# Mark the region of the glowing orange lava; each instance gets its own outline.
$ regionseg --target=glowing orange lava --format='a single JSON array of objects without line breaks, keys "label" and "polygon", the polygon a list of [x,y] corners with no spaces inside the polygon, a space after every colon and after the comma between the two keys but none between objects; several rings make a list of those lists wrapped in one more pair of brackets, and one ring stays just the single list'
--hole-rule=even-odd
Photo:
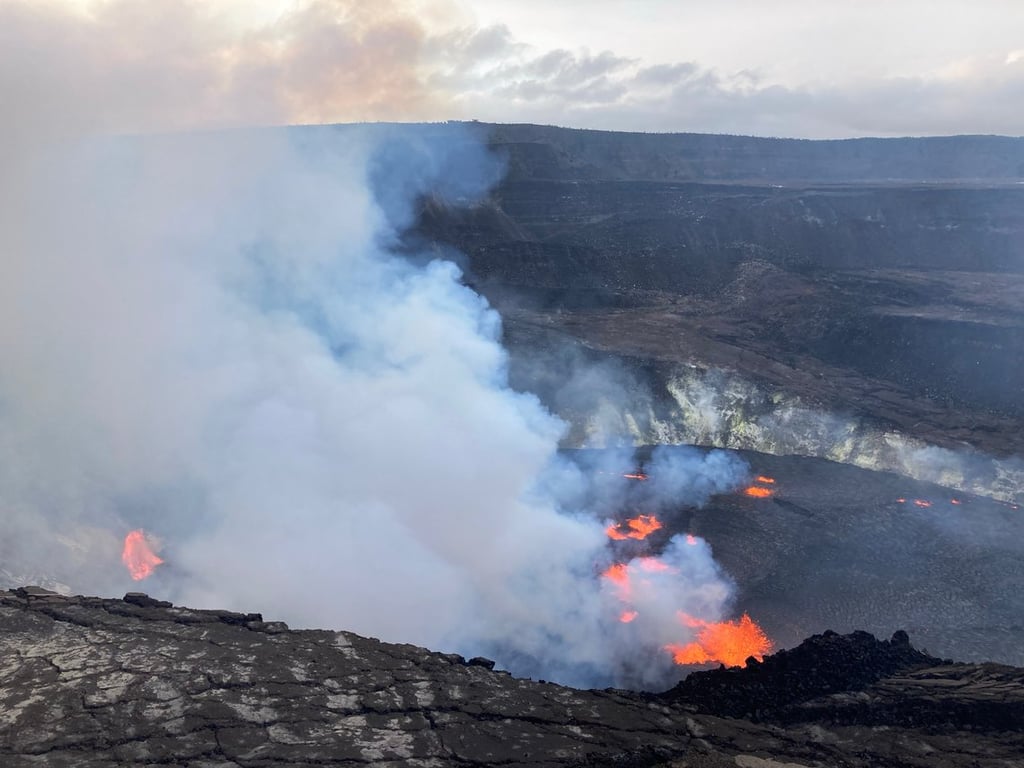
[{"label": "glowing orange lava", "polygon": [[698,541],[696,537],[691,534],[687,534],[686,541],[688,545],[693,546],[697,545]]},{"label": "glowing orange lava", "polygon": [[896,501],[901,504],[906,502],[906,498],[902,497],[898,498],[897,497]]},{"label": "glowing orange lava", "polygon": [[956,505],[960,505],[963,503],[958,499],[953,498],[955,499],[951,499],[951,504]]},{"label": "glowing orange lava", "polygon": [[681,620],[688,626],[700,628],[696,641],[685,645],[666,645],[664,649],[672,654],[674,662],[679,665],[700,664],[717,662],[730,666],[742,666],[751,655],[759,661],[772,650],[773,644],[761,628],[745,613],[739,620],[712,623],[681,614]]},{"label": "glowing orange lava", "polygon": [[151,576],[155,568],[165,562],[153,552],[142,530],[138,529],[130,532],[125,537],[122,555],[122,560],[127,568],[132,579],[138,581]]},{"label": "glowing orange lava", "polygon": [[648,479],[648,474],[638,471],[633,473],[624,473],[622,477],[633,480],[639,480],[643,481]]},{"label": "glowing orange lava", "polygon": [[914,505],[923,508],[927,508],[932,506],[932,503],[930,501],[919,499],[914,499]]},{"label": "glowing orange lava", "polygon": [[[606,535],[613,540],[620,540],[631,539],[642,540],[655,531],[663,527],[661,523],[654,515],[640,515],[621,524],[609,526],[606,530]],[[624,525],[626,530],[622,530]]]},{"label": "glowing orange lava", "polygon": [[638,615],[638,611],[628,610],[621,613],[619,620],[623,623],[629,623],[633,621]]},{"label": "glowing orange lava", "polygon": [[629,580],[628,567],[625,563],[617,563],[606,569],[602,574],[603,577],[616,584],[622,586],[628,585]]},{"label": "glowing orange lava", "polygon": [[757,498],[768,498],[774,495],[774,488],[764,486],[774,486],[776,482],[774,478],[763,475],[758,475],[755,479],[755,483],[744,489],[744,494],[750,497]]}]

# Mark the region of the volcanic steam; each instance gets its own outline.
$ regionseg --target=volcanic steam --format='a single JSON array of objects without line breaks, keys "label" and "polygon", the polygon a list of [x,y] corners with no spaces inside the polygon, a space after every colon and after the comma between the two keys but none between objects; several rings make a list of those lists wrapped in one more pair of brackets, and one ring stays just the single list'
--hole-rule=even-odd
[{"label": "volcanic steam", "polygon": [[[604,529],[612,514],[589,503],[594,488],[587,471],[567,466],[556,450],[565,427],[531,396],[509,389],[498,315],[460,281],[459,268],[432,252],[395,255],[421,194],[448,205],[470,205],[497,179],[500,168],[473,134],[413,128],[293,129],[92,141],[52,148],[22,178],[7,178],[0,224],[5,255],[0,298],[0,504],[24,513],[15,527],[21,551],[40,562],[67,563],[61,577],[77,591],[120,592],[125,576],[115,555],[69,558],[45,530],[153,531],[174,555],[175,567],[160,578],[161,596],[191,605],[257,610],[300,626],[329,626],[471,654],[486,653],[514,671],[572,683],[664,683],[672,676],[665,644],[696,641],[697,629],[680,625],[678,610],[712,623],[727,618],[731,588],[705,546],[669,541],[657,555],[666,570],[649,574],[642,562],[625,562],[634,594],[626,607],[598,572],[613,563]],[[615,465],[617,483],[642,488],[650,511],[665,503],[699,503],[740,483],[746,470],[734,456],[698,453],[656,455],[645,483],[623,478],[635,464]],[[133,532],[123,554],[132,578],[141,578],[160,561]],[[615,529],[631,542],[657,523],[643,510],[635,521]]]}]

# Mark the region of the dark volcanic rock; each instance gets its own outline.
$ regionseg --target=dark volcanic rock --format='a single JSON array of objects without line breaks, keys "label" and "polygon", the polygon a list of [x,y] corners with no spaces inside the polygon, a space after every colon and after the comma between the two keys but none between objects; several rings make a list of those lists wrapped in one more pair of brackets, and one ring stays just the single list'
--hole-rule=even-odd
[{"label": "dark volcanic rock", "polygon": [[[1020,709],[1024,696],[1024,671],[1007,667],[939,664],[901,642],[882,644],[857,636],[816,638],[779,662],[770,657],[754,670],[710,673],[661,696],[577,690],[515,678],[489,669],[489,662],[364,638],[346,632],[292,631],[246,614],[180,609],[135,593],[122,600],[62,596],[27,587],[0,594],[0,764],[6,767],[151,765],[232,766],[326,765],[341,766],[547,766],[568,765],[776,768],[783,766],[1019,766],[1024,747]],[[725,717],[737,701],[769,701],[775,723],[757,723]],[[816,668],[814,681],[803,685],[785,674],[761,674],[788,666]]]},{"label": "dark volcanic rock", "polygon": [[615,693],[591,693],[515,679],[489,670],[490,661],[434,653],[410,646],[391,645],[343,632],[266,630],[255,614],[188,610],[130,593],[124,600],[71,598],[31,589],[0,593],[0,766],[165,764],[262,766],[287,764],[362,765],[516,765],[567,764],[590,753],[619,754],[650,744],[671,755],[683,752],[688,738],[684,723],[665,706],[642,703]]},{"label": "dark volcanic rock", "polygon": [[696,705],[702,711],[732,717],[745,717],[749,719],[778,719],[789,707],[829,694],[862,690],[873,683],[895,674],[943,664],[942,660],[932,657],[913,648],[906,633],[898,630],[890,641],[879,641],[868,633],[859,631],[844,636],[831,631],[809,638],[794,649],[781,651],[759,662],[748,658],[747,667],[694,673],[663,696],[669,701]]},{"label": "dark volcanic rock", "polygon": [[1024,139],[998,136],[963,136],[881,139],[812,140],[687,133],[665,134],[597,131],[524,124],[478,124],[474,124],[508,157],[510,179],[697,181],[746,181],[789,182],[813,180],[830,183],[899,181],[1012,180],[1024,178]]},{"label": "dark volcanic rock", "polygon": [[880,641],[863,631],[845,635],[828,632],[810,638],[793,650],[783,651],[744,667],[695,673],[658,699],[696,707],[697,711],[793,726],[812,723],[827,724],[832,727],[915,728],[934,733],[960,731],[974,734],[1024,732],[1024,670],[995,664],[967,665],[940,660],[912,648],[905,632],[897,632],[890,641]]}]

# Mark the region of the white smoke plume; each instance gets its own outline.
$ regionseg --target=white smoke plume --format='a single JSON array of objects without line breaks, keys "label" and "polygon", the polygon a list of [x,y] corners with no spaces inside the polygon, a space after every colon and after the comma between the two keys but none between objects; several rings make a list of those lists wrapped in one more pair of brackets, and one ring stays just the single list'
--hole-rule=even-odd
[{"label": "white smoke plume", "polygon": [[[600,516],[573,502],[562,486],[589,482],[577,468],[560,477],[557,447],[566,427],[531,396],[510,390],[498,316],[446,260],[399,258],[393,251],[420,195],[429,193],[452,204],[472,204],[501,172],[474,135],[445,128],[443,140],[429,128],[260,130],[84,139],[75,134],[107,127],[109,114],[91,114],[86,100],[76,100],[75,130],[35,132],[27,123],[5,133],[4,156],[17,159],[0,182],[0,558],[64,578],[77,591],[109,594],[135,587],[119,562],[120,539],[139,526],[161,539],[167,564],[145,588],[189,605],[256,611],[299,625],[340,628],[467,653],[490,652],[512,670],[577,684],[666,681],[668,661],[660,645],[689,639],[676,610],[723,619],[732,589],[705,546],[668,545],[673,576],[644,609],[642,635],[616,623],[617,601],[598,574],[612,561]],[[666,489],[676,502],[725,488],[739,469],[703,459],[664,465]],[[92,66],[101,112],[138,97],[117,80],[100,44],[70,36],[82,44],[78,64]],[[5,92],[23,99],[24,113],[45,127],[61,113],[62,92],[45,79]],[[188,95],[166,87],[181,62],[156,59],[150,99],[163,115],[187,106]],[[723,470],[722,480],[695,480],[684,473]],[[658,660],[640,673],[630,667],[647,658]]]},{"label": "white smoke plume", "polygon": [[[613,612],[597,575],[609,557],[600,519],[558,502],[535,482],[554,458],[564,426],[529,396],[508,390],[498,317],[481,298],[460,284],[457,268],[441,260],[418,267],[387,252],[419,191],[445,192],[451,199],[479,194],[494,177],[494,165],[470,139],[431,144],[409,129],[379,141],[384,131],[309,130],[103,141],[53,156],[24,186],[17,214],[6,219],[0,380],[3,506],[14,520],[41,524],[18,545],[50,560],[60,548],[46,528],[77,538],[82,528],[107,530],[112,542],[98,549],[79,542],[95,560],[70,570],[76,589],[111,591],[125,581],[114,550],[117,534],[141,526],[163,538],[171,565],[163,588],[185,604],[257,609],[298,624],[334,626],[437,647],[507,649],[550,678],[566,658],[579,668],[615,670],[617,653],[604,628]],[[713,618],[721,618],[729,591],[719,577],[678,581],[662,622],[679,634],[673,611],[713,595]],[[701,496],[700,466],[665,466],[666,494]],[[685,550],[687,571],[716,574],[707,551]]]}]

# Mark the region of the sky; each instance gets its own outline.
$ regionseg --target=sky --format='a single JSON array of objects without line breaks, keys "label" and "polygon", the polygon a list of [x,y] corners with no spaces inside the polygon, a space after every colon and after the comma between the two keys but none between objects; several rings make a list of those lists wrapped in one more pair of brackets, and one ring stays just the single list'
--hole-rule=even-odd
[{"label": "sky", "polygon": [[500,122],[533,122],[585,128],[649,131],[690,131],[818,138],[969,133],[1021,135],[1024,97],[1024,5],[1018,0],[674,0],[559,0],[105,0],[0,0],[0,98],[31,75],[53,89],[45,117],[100,130],[160,130],[221,125],[465,119]]}]

